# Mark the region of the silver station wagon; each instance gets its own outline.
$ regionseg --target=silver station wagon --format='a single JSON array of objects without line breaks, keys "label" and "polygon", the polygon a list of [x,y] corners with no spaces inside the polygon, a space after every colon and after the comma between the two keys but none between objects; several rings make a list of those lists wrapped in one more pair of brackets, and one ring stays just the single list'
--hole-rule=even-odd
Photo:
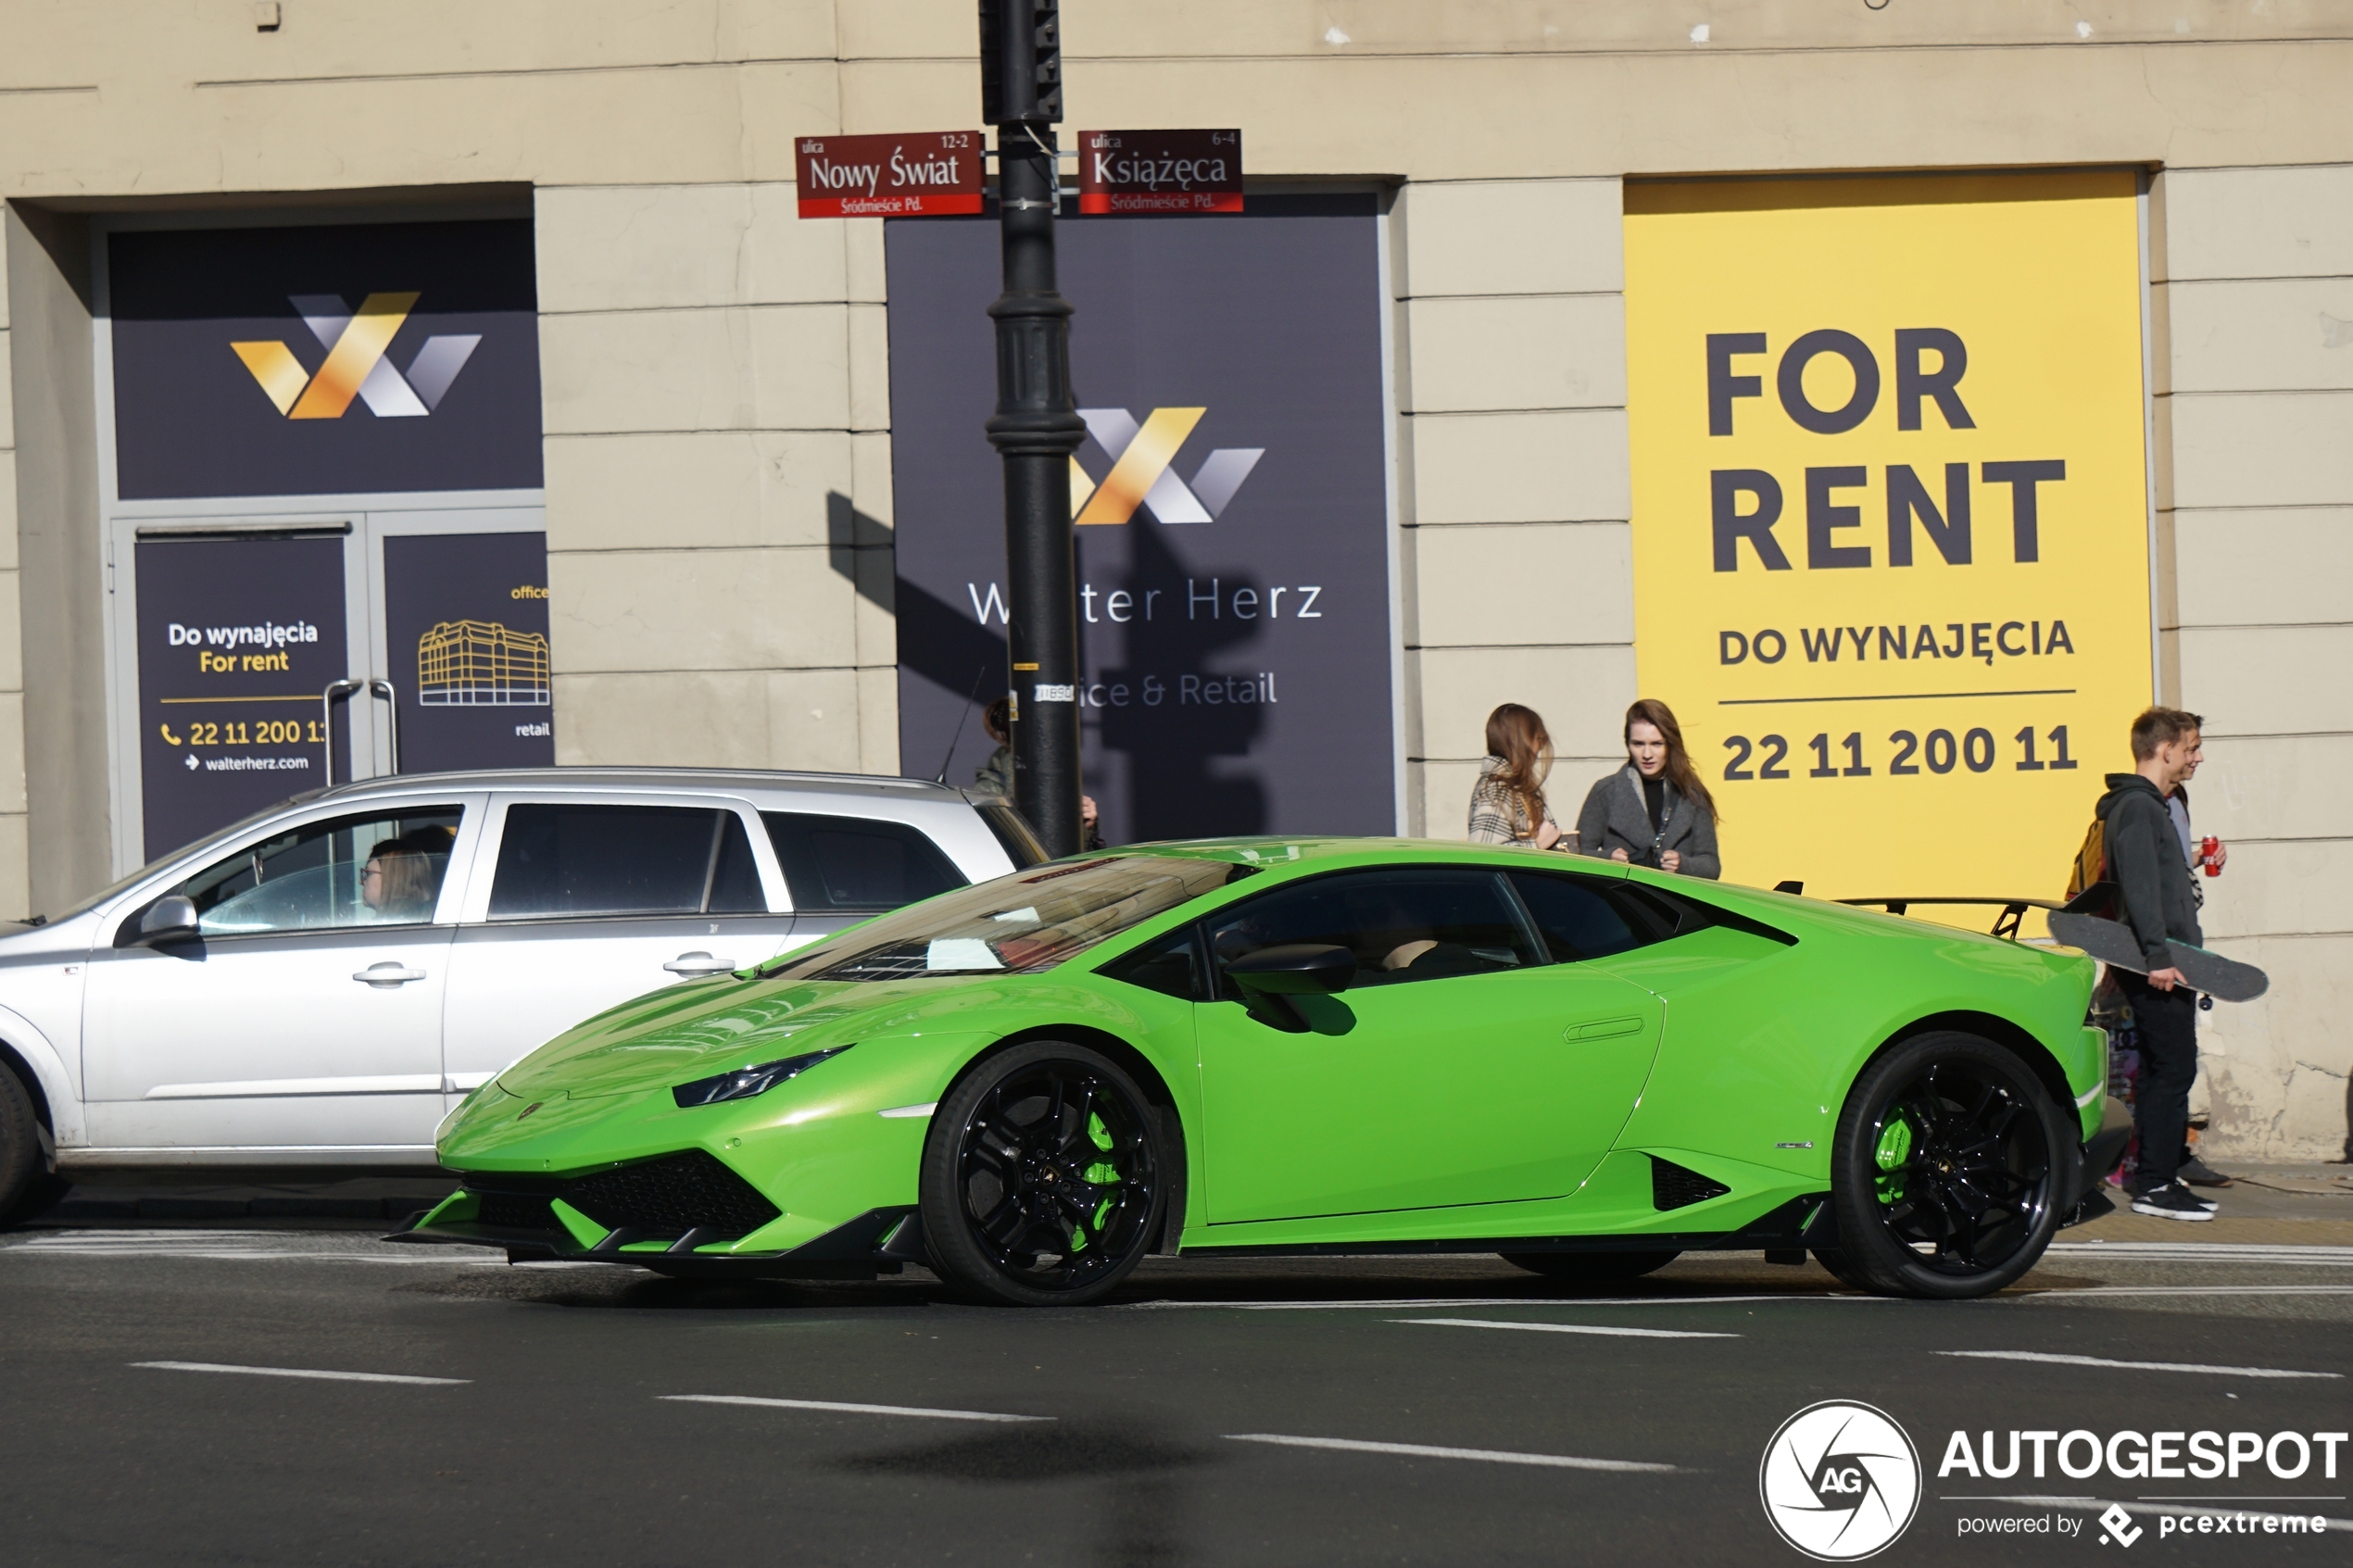
[{"label": "silver station wagon", "polygon": [[1045,859],[1028,827],[1003,801],[922,781],[855,776],[654,770],[553,769],[388,777],[296,798],[160,859],[59,918],[0,934],[0,1223],[52,1203],[77,1173],[106,1169],[433,1169],[435,1124],[464,1094],[578,1021],[664,984],[752,964],[883,910]]}]

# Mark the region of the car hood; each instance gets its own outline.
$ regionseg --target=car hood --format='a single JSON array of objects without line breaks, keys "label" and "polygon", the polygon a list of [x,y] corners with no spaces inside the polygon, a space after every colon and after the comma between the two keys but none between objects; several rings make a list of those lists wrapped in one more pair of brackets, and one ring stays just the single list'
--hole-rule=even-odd
[{"label": "car hood", "polygon": [[1001,1003],[1017,979],[993,977],[977,981],[918,980],[889,982],[759,982],[720,976],[653,992],[585,1021],[498,1074],[497,1086],[522,1098],[585,1098],[626,1094],[685,1083],[745,1066],[845,1045],[875,1035],[954,1027],[951,1019]]}]

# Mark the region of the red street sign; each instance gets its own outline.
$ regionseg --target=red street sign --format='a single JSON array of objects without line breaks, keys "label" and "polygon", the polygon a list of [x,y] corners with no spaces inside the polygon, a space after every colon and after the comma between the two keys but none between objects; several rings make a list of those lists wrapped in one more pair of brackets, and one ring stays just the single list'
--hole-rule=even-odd
[{"label": "red street sign", "polygon": [[807,137],[796,141],[796,169],[799,218],[823,218],[968,215],[983,211],[982,134],[974,131],[927,133]]},{"label": "red street sign", "polygon": [[1115,214],[1239,212],[1243,210],[1241,152],[1239,130],[1081,132],[1077,137],[1079,156],[1079,209],[1082,214]]}]

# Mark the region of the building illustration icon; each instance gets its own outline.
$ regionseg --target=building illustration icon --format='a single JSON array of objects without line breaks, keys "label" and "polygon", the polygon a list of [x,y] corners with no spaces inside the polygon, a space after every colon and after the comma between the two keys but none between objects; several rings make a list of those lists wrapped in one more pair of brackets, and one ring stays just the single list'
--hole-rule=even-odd
[{"label": "building illustration icon", "polygon": [[544,634],[516,631],[497,622],[465,620],[436,622],[419,639],[418,701],[426,706],[550,706],[550,644]]}]

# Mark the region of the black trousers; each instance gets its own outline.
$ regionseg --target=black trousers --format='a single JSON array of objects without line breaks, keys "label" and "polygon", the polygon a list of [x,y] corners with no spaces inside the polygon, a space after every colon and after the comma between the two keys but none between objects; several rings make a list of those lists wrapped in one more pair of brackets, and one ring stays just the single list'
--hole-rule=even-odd
[{"label": "black trousers", "polygon": [[2158,991],[2139,974],[2119,972],[2118,978],[2133,1012],[2142,1059],[2134,1108],[2139,1142],[2136,1185],[2163,1186],[2175,1179],[2186,1134],[2189,1094],[2197,1068],[2196,993],[2180,985],[2169,992]]}]

